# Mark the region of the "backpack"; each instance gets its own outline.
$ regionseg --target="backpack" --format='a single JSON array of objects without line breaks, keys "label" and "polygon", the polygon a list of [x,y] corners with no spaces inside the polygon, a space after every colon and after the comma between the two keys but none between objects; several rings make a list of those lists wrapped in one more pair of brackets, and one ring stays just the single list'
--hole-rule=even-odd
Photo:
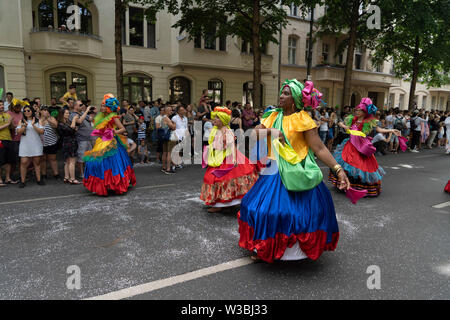
[{"label": "backpack", "polygon": [[394,122],[394,129],[398,129],[396,130],[402,131],[404,128],[403,119],[396,116]]}]

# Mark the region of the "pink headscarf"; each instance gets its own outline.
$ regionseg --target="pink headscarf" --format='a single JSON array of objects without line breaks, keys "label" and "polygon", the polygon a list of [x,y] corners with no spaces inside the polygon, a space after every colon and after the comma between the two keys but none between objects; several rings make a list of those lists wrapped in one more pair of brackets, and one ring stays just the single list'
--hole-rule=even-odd
[{"label": "pink headscarf", "polygon": [[363,110],[366,114],[368,113],[367,106],[372,104],[372,100],[370,98],[364,97],[366,98],[363,98],[358,106],[356,106],[356,109],[359,109]]}]

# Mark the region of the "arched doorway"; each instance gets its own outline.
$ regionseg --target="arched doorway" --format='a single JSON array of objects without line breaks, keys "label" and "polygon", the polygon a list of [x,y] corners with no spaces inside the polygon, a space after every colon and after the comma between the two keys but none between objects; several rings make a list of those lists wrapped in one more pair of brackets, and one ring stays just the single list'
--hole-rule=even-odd
[{"label": "arched doorway", "polygon": [[355,107],[356,105],[356,95],[354,92],[351,97],[351,101],[350,103],[351,107]]},{"label": "arched doorway", "polygon": [[[249,103],[250,103],[252,107],[255,107],[253,100],[253,83],[254,82],[250,81],[243,84],[243,96],[242,101],[244,105],[248,102]],[[263,84],[262,83],[260,87],[261,89],[261,95],[259,104],[257,107],[261,108],[263,106],[263,102],[264,90]]]},{"label": "arched doorway", "polygon": [[138,103],[140,100],[149,102],[152,101],[152,78],[144,74],[135,73],[137,74],[129,74],[125,75],[123,79],[124,95],[124,99],[128,100],[129,103]]},{"label": "arched doorway", "polygon": [[180,76],[179,76],[171,79],[170,78],[169,89],[169,93],[170,101],[171,103],[175,103],[179,101],[184,104],[190,104],[191,102],[191,84],[190,80],[184,77]]},{"label": "arched doorway", "polygon": [[68,90],[69,85],[73,84],[76,85],[76,90],[77,98],[81,100],[85,100],[89,99],[94,101],[95,97],[93,97],[93,83],[92,76],[88,73],[80,69],[67,67],[69,68],[60,67],[46,71],[45,73],[46,85],[46,97],[49,103],[51,98],[54,98],[58,101]]}]

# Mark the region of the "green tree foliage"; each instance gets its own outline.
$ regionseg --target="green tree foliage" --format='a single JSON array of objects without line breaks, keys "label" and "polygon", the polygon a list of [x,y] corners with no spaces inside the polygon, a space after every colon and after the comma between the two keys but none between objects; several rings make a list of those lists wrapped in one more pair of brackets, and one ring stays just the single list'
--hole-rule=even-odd
[{"label": "green tree foliage", "polygon": [[397,76],[407,78],[411,83],[409,102],[409,109],[413,105],[416,82],[425,83],[429,86],[438,87],[450,83],[449,75],[450,67],[450,29],[449,25],[450,13],[450,2],[446,0],[382,0],[380,4],[382,12],[382,21],[381,30],[370,31],[371,37],[370,47],[374,50],[374,62],[379,63],[392,57],[394,62],[394,71]]},{"label": "green tree foliage", "polygon": [[343,95],[341,103],[342,107],[348,105],[350,100],[351,80],[353,69],[354,53],[357,45],[365,46],[371,35],[367,26],[367,20],[373,13],[368,9],[370,5],[378,5],[379,1],[359,0],[325,0],[320,3],[326,7],[326,12],[318,21],[318,31],[315,37],[330,36],[334,36],[340,39],[335,55],[338,55],[347,50],[343,87]]},{"label": "green tree foliage", "polygon": [[314,3],[320,2],[312,0],[281,1],[257,0],[188,0],[184,1],[168,0],[160,0],[153,3],[153,11],[165,9],[181,18],[172,26],[180,29],[180,33],[186,32],[190,41],[199,36],[204,37],[220,37],[227,36],[238,37],[251,45],[253,56],[253,102],[259,103],[261,95],[260,89],[261,77],[261,48],[269,42],[278,43],[277,35],[281,27],[285,27],[288,23],[286,7],[292,3],[298,6],[300,10],[305,10]]}]

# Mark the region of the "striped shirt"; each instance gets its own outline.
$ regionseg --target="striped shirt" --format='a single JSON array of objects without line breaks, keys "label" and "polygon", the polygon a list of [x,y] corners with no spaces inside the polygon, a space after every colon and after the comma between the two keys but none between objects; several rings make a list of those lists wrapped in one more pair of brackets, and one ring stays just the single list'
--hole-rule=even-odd
[{"label": "striped shirt", "polygon": [[139,125],[138,134],[138,140],[144,140],[146,137],[146,125],[147,124],[143,123]]},{"label": "striped shirt", "polygon": [[44,141],[43,145],[46,146],[50,146],[55,145],[58,141],[58,136],[55,128],[53,128],[47,121],[47,123],[44,127]]}]

